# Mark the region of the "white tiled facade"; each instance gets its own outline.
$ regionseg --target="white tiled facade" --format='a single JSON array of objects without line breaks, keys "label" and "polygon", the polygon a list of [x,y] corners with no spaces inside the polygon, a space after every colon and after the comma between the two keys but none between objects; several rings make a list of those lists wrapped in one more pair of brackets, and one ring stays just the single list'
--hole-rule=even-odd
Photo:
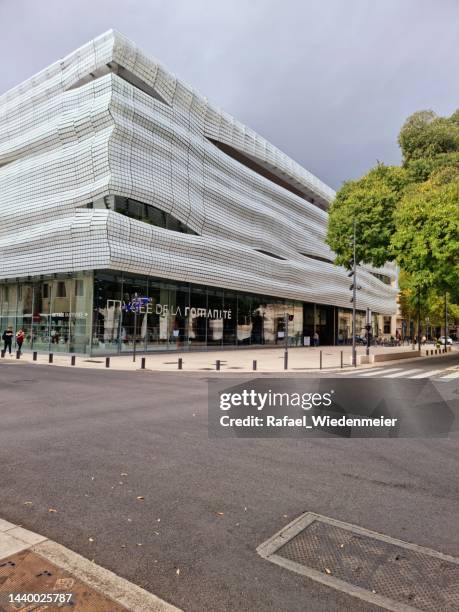
[{"label": "white tiled facade", "polygon": [[[0,97],[0,281],[95,270],[114,270],[197,284],[349,308],[349,281],[346,271],[332,264],[333,254],[325,243],[328,205],[335,192],[249,128],[209,102],[118,33],[110,30]],[[396,269],[388,264],[383,270],[372,270],[392,279],[392,286],[381,282],[367,266],[359,271],[359,309],[371,308],[375,312],[388,315],[396,312]],[[194,233],[181,233],[133,219],[112,210],[115,196],[132,199],[168,213]]]}]

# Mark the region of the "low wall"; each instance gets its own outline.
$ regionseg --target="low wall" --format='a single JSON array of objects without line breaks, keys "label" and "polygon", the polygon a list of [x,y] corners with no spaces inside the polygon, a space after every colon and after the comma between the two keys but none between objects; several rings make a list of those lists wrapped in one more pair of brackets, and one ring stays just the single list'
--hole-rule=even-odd
[{"label": "low wall", "polygon": [[413,358],[421,356],[421,350],[411,350],[411,351],[380,353],[370,356],[372,363],[394,360],[405,359]]}]

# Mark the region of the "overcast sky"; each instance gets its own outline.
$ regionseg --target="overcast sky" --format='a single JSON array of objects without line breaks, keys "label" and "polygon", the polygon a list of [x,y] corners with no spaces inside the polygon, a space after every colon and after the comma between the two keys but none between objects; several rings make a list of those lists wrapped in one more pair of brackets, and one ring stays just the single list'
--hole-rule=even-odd
[{"label": "overcast sky", "polygon": [[400,158],[396,137],[403,120],[414,111],[431,108],[439,114],[451,114],[459,105],[459,0],[105,0],[0,0],[0,94],[109,28],[118,29],[168,68],[218,105],[257,131],[331,186],[337,189],[346,179],[358,177],[378,160],[397,164]]}]

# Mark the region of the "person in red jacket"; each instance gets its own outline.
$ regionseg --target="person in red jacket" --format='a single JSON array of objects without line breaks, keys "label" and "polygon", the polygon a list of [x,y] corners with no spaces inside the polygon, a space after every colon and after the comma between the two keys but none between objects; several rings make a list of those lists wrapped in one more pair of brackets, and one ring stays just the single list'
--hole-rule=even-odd
[{"label": "person in red jacket", "polygon": [[23,330],[21,329],[20,328],[16,334],[16,341],[17,347],[19,352],[21,352],[23,342],[24,342],[25,335]]}]

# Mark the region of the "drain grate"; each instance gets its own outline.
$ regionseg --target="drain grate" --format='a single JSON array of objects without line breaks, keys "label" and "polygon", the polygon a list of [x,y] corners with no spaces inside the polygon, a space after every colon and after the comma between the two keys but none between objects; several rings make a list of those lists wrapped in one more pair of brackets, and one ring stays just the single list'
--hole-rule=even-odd
[{"label": "drain grate", "polygon": [[258,548],[259,554],[273,562],[367,601],[398,612],[420,610],[427,612],[457,612],[459,608],[459,560],[435,551],[404,542],[339,521],[311,513],[306,513]]}]

